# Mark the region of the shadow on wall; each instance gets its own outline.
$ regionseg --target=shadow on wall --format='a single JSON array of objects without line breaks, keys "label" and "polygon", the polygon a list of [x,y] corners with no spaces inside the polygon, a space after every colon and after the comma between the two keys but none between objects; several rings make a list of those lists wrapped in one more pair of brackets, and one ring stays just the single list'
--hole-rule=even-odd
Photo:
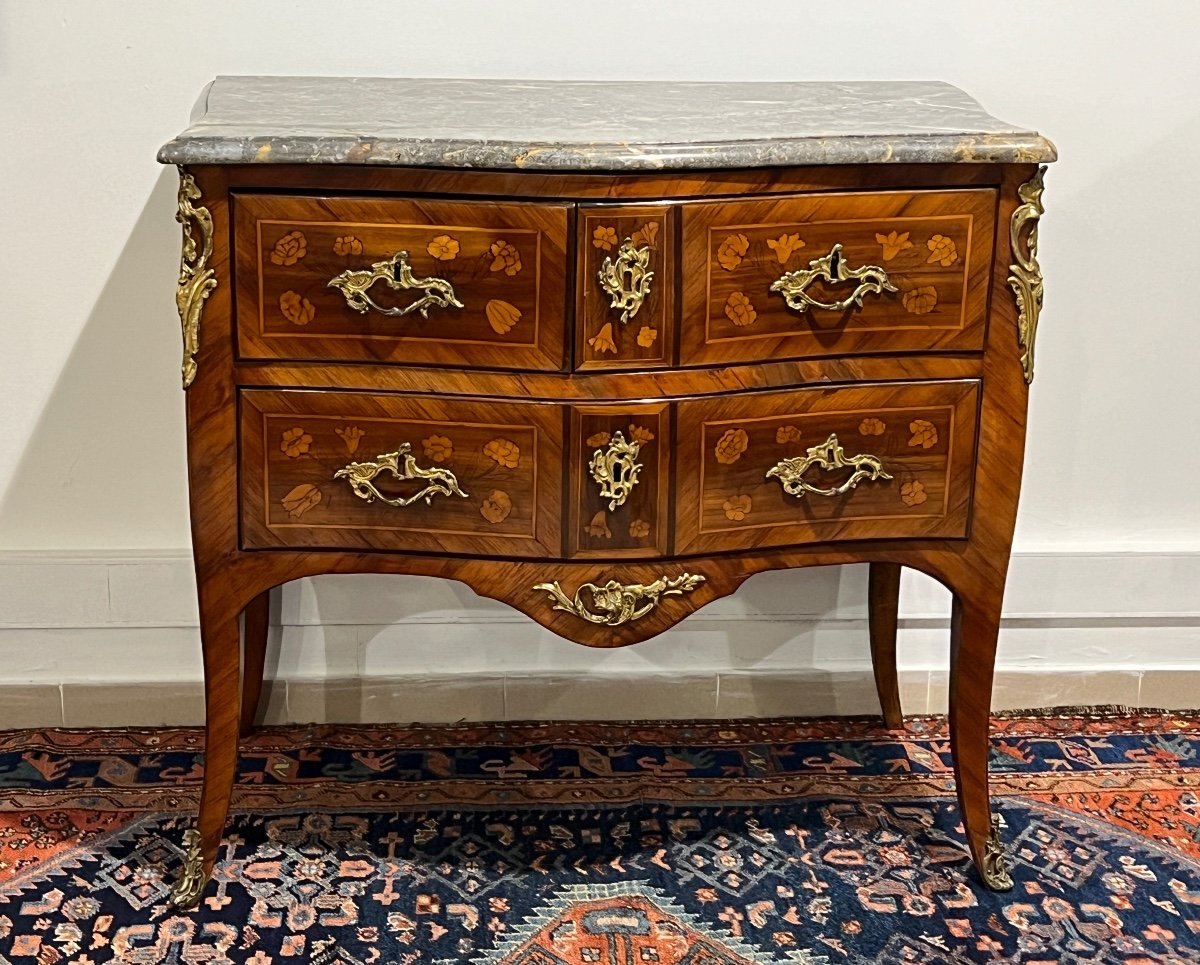
[{"label": "shadow on wall", "polygon": [[[171,548],[189,545],[183,405],[179,374],[181,343],[174,298],[174,280],[178,273],[179,229],[173,218],[177,180],[173,169],[163,169],[82,329],[0,503],[0,549],[54,551]],[[77,240],[76,257],[86,257],[87,238]]]}]

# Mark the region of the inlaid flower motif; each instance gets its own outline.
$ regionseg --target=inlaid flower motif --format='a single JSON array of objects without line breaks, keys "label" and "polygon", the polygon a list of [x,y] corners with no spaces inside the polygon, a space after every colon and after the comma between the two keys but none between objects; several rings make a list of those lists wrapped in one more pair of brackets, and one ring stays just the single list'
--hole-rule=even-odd
[{"label": "inlaid flower motif", "polygon": [[613,335],[613,326],[611,322],[605,324],[596,335],[588,339],[588,343],[597,353],[610,352],[616,354],[616,347]]},{"label": "inlaid flower motif", "polygon": [[658,333],[657,329],[646,326],[643,326],[639,331],[637,338],[637,344],[642,347],[648,348],[653,345],[657,337]]},{"label": "inlaid flower motif", "polygon": [[801,239],[798,233],[788,234],[784,233],[777,239],[767,239],[766,244],[768,248],[774,252],[780,264],[786,263],[794,252],[806,246],[805,242]]},{"label": "inlaid flower motif", "polygon": [[724,502],[722,507],[725,515],[730,521],[743,521],[752,510],[752,499],[749,495],[741,494],[732,497]]},{"label": "inlaid flower motif", "polygon": [[522,312],[515,306],[505,301],[497,299],[492,299],[485,304],[485,314],[492,329],[498,334],[504,335],[513,328],[522,316]]},{"label": "inlaid flower motif", "polygon": [[903,502],[909,506],[917,506],[927,501],[928,495],[923,484],[919,481],[913,481],[901,484],[900,491],[900,495]]},{"label": "inlaid flower motif", "polygon": [[936,427],[930,422],[926,420],[915,420],[910,422],[909,429],[912,435],[908,442],[909,446],[927,449],[935,445],[938,440],[938,433]]},{"label": "inlaid flower motif", "polygon": [[519,252],[515,246],[501,238],[492,243],[489,249],[493,257],[490,267],[491,272],[503,271],[508,276],[514,276],[521,271],[522,265]]},{"label": "inlaid flower motif", "polygon": [[341,256],[348,255],[358,255],[363,253],[363,246],[361,240],[356,237],[351,235],[336,237],[333,246],[334,253]]},{"label": "inlaid flower motif", "polygon": [[304,234],[297,229],[286,234],[277,240],[269,258],[274,265],[289,266],[294,264],[306,255],[306,239]]},{"label": "inlaid flower motif", "polygon": [[656,248],[656,241],[660,226],[658,222],[648,222],[635,231],[631,236],[632,244],[636,247],[640,247],[647,246],[651,248]]},{"label": "inlaid flower motif", "polygon": [[749,239],[742,233],[728,235],[717,248],[717,259],[722,268],[728,271],[733,271],[739,266],[749,249]]},{"label": "inlaid flower motif", "polygon": [[637,519],[630,522],[628,529],[629,537],[636,539],[643,538],[648,536],[650,532],[650,525],[648,521],[641,519]]},{"label": "inlaid flower motif", "polygon": [[280,311],[285,320],[299,326],[307,325],[315,316],[315,308],[310,301],[294,291],[288,290],[281,294],[279,300]]},{"label": "inlaid flower motif", "polygon": [[439,463],[444,462],[452,457],[454,449],[452,440],[445,436],[435,434],[422,440],[423,449],[427,458]]},{"label": "inlaid flower motif", "polygon": [[585,527],[585,532],[589,535],[596,538],[611,538],[612,534],[606,521],[606,513],[603,511],[598,511],[592,518],[590,522]]},{"label": "inlaid flower motif", "polygon": [[283,431],[281,439],[280,450],[289,458],[297,458],[310,450],[313,440],[311,435],[305,432],[303,428],[297,427]]},{"label": "inlaid flower motif", "polygon": [[740,291],[734,291],[728,296],[724,308],[724,313],[735,326],[744,327],[753,323],[757,317],[757,313],[748,296]]},{"label": "inlaid flower motif", "polygon": [[876,233],[875,238],[876,242],[882,246],[882,254],[883,260],[888,261],[892,259],[903,250],[914,247],[909,238],[909,232],[899,233],[893,230],[887,234]]},{"label": "inlaid flower motif", "polygon": [[484,519],[493,524],[497,524],[505,520],[510,514],[513,508],[511,498],[507,492],[497,489],[491,491],[483,500],[480,508],[480,512]]},{"label": "inlaid flower motif", "polygon": [[612,438],[608,432],[602,431],[589,436],[584,442],[590,447],[599,447],[607,445]]},{"label": "inlaid flower motif", "polygon": [[429,255],[440,261],[447,261],[455,259],[461,250],[460,243],[451,236],[443,234],[435,237],[429,242],[426,249]]},{"label": "inlaid flower motif", "polygon": [[935,234],[926,242],[926,246],[931,252],[926,264],[939,264],[943,267],[947,267],[955,263],[958,259],[958,252],[954,241],[949,237],[939,234]]},{"label": "inlaid flower motif", "polygon": [[592,244],[597,248],[606,251],[610,250],[616,246],[618,242],[616,231],[612,226],[597,226],[593,233]]},{"label": "inlaid flower motif", "polygon": [[736,462],[746,450],[748,446],[748,435],[744,429],[739,428],[727,430],[717,442],[714,451],[718,462],[728,465]]},{"label": "inlaid flower motif", "polygon": [[878,436],[883,434],[886,428],[885,423],[877,418],[869,417],[864,419],[860,422],[859,429],[860,434],[867,436]]},{"label": "inlaid flower motif", "polygon": [[335,427],[335,434],[339,436],[343,441],[349,454],[353,454],[357,451],[361,438],[366,434],[365,431],[356,426]]},{"label": "inlaid flower motif", "polygon": [[292,519],[298,519],[321,502],[323,494],[319,488],[311,484],[300,484],[288,492],[281,500],[281,505]]},{"label": "inlaid flower motif", "polygon": [[645,427],[631,423],[628,428],[630,434],[631,440],[643,445],[653,441],[655,437],[654,433]]},{"label": "inlaid flower motif", "polygon": [[504,468],[513,469],[518,467],[520,455],[520,448],[515,442],[502,438],[495,438],[488,442],[483,449],[485,455]]},{"label": "inlaid flower motif", "polygon": [[786,425],[778,428],[776,434],[776,442],[779,444],[785,444],[798,442],[801,437],[801,431],[796,425]]},{"label": "inlaid flower motif", "polygon": [[935,288],[931,286],[923,286],[903,292],[902,302],[906,310],[915,315],[923,315],[933,310],[937,303],[937,293]]}]

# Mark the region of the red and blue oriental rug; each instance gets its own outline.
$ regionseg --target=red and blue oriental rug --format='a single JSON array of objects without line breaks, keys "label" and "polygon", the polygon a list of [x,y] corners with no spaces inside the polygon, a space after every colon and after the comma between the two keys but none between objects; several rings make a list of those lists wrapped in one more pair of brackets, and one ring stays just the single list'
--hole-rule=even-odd
[{"label": "red and blue oriental rug", "polygon": [[769,963],[1200,963],[1200,717],[1130,713],[997,718],[992,758],[993,786],[1017,886],[1007,894],[988,894],[973,876],[958,826],[944,722],[938,718],[911,719],[904,735],[848,720],[639,724],[557,724],[265,729],[247,741],[221,861],[198,911],[182,914],[167,904],[168,887],[182,865],[181,834],[192,821],[202,767],[199,730],[16,731],[0,735],[0,962],[45,965],[287,963],[477,963],[483,965],[738,965]]}]

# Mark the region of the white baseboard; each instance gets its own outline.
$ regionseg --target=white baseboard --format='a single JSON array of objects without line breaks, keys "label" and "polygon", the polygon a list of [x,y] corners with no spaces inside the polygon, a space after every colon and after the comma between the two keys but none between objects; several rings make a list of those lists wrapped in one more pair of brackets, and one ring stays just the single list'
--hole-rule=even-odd
[{"label": "white baseboard", "polygon": [[[301,580],[284,587],[268,659],[271,688],[266,719],[347,721],[758,716],[877,713],[866,641],[865,566],[766,573],[753,578],[734,596],[717,601],[669,632],[632,648],[596,651],[566,643],[506,606],[480,598],[460,584],[419,577],[333,576]],[[190,556],[179,552],[135,555],[0,554],[0,727],[191,723],[202,720],[197,616]],[[1200,552],[1198,551],[1017,553],[1012,560],[994,699],[995,709],[1092,703],[1200,707]],[[944,710],[948,593],[933,580],[907,570],[902,588],[900,646],[903,703],[908,714]]]}]

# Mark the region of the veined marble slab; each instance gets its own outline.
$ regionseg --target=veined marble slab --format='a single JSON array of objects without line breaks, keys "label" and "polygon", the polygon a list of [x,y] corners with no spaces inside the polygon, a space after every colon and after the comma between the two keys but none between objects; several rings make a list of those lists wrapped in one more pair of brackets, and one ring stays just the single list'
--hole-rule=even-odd
[{"label": "veined marble slab", "polygon": [[871,163],[1046,162],[1056,159],[1055,147],[1037,132],[995,119],[960,89],[942,82],[643,82],[221,76],[204,90],[188,128],[160,149],[159,161],[181,165],[227,163],[339,163],[503,169],[626,171]]}]

